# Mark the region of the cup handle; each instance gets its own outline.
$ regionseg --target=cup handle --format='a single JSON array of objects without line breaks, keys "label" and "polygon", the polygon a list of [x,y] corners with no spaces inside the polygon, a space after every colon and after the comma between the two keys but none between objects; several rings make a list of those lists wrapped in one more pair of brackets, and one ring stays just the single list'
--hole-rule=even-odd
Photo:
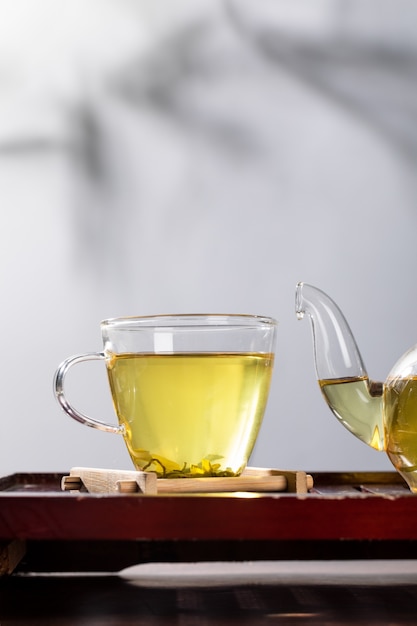
[{"label": "cup handle", "polygon": [[53,387],[56,398],[61,407],[70,417],[83,424],[103,431],[119,434],[125,434],[125,429],[123,425],[111,425],[96,419],[90,417],[78,411],[69,403],[64,394],[64,379],[69,368],[76,364],[91,360],[105,360],[105,354],[102,352],[92,352],[71,357],[62,362],[55,374],[54,378]]}]

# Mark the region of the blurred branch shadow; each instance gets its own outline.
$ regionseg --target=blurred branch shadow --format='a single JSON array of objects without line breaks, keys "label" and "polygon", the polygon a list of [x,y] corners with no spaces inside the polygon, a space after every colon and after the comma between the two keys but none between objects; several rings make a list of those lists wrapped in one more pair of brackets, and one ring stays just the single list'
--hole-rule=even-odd
[{"label": "blurred branch shadow", "polygon": [[[278,66],[299,79],[349,113],[365,122],[367,126],[382,136],[407,159],[416,160],[417,154],[417,50],[389,41],[371,41],[341,32],[336,23],[332,31],[321,37],[289,34],[277,24],[263,23],[261,28],[254,29],[233,0],[225,0],[228,15],[237,32],[270,63]],[[340,20],[344,19],[342,2],[337,4],[340,10]]]}]

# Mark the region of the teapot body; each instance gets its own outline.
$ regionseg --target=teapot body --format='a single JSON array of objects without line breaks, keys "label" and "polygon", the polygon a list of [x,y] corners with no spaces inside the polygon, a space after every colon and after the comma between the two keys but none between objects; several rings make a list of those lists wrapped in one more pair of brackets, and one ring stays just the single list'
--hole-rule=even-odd
[{"label": "teapot body", "polygon": [[395,468],[404,478],[413,492],[417,493],[417,346],[414,346],[401,357],[389,374],[384,385],[383,403],[385,450]]}]

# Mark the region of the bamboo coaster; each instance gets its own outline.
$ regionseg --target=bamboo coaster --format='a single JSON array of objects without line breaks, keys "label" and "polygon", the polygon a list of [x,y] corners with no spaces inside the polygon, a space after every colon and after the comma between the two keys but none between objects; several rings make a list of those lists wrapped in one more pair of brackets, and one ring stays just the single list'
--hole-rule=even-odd
[{"label": "bamboo coaster", "polygon": [[301,471],[293,471],[268,468],[246,468],[239,477],[210,477],[169,479],[157,478],[156,474],[152,472],[117,470],[95,468],[75,467],[70,470],[70,475],[62,477],[61,488],[65,491],[86,491],[90,493],[112,493],[129,494],[138,493],[147,495],[166,494],[199,493],[256,492],[279,492],[306,493],[313,487],[313,480],[311,476]]}]

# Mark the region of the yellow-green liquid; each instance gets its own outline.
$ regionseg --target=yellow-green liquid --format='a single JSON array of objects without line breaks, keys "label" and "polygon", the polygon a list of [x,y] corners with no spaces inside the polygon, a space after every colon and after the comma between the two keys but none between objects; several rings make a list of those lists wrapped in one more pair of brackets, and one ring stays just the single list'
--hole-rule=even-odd
[{"label": "yellow-green liquid", "polygon": [[273,364],[273,355],[252,353],[186,353],[182,354],[132,354],[110,355],[107,361],[107,367],[114,405],[119,421],[126,429],[125,440],[132,459],[137,469],[153,471],[164,477],[226,476],[238,475],[246,464],[254,445],[262,420],[268,396]]},{"label": "yellow-green liquid", "polygon": [[360,439],[377,450],[385,450],[383,416],[383,402],[382,395],[372,396],[369,378],[352,377],[348,378],[321,380],[319,382],[322,392],[330,408],[343,425]]},{"label": "yellow-green liquid", "polygon": [[386,422],[385,426],[386,430],[387,453],[394,466],[405,479],[413,492],[417,492],[417,377],[388,380],[384,389],[384,395]]}]

